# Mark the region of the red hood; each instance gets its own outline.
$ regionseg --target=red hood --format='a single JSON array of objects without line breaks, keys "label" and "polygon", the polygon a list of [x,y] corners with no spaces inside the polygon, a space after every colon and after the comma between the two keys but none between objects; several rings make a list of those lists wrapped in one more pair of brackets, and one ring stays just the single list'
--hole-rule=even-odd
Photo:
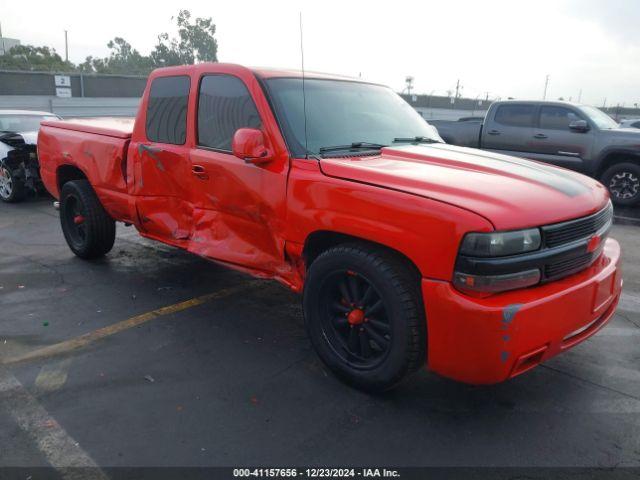
[{"label": "red hood", "polygon": [[606,189],[598,182],[581,174],[541,163],[479,150],[440,144],[383,148],[379,156],[367,157],[343,158],[324,158],[321,163],[322,172],[329,176],[371,184],[402,191],[455,205],[475,212],[485,217],[499,230],[526,228],[559,222],[591,214],[604,207],[608,200]]}]

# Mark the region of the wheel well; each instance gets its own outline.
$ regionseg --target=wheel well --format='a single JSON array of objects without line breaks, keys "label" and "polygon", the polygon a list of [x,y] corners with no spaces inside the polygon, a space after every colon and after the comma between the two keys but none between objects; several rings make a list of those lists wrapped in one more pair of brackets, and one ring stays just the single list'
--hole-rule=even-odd
[{"label": "wheel well", "polygon": [[600,179],[605,171],[610,167],[618,163],[633,163],[640,166],[640,157],[624,152],[615,152],[607,155],[602,161],[599,167],[597,174],[597,178]]},{"label": "wheel well", "polygon": [[61,165],[57,170],[57,179],[58,189],[60,192],[64,184],[70,181],[75,180],[87,179],[86,175],[78,167],[71,165]]},{"label": "wheel well", "polygon": [[401,252],[395,249],[382,244],[351,235],[330,231],[318,231],[311,233],[307,238],[303,250],[303,256],[305,263],[307,269],[320,254],[329,249],[338,245],[348,243],[357,243],[366,244],[374,248],[387,251],[392,254],[409,267],[418,279],[422,276],[419,269],[411,259]]}]

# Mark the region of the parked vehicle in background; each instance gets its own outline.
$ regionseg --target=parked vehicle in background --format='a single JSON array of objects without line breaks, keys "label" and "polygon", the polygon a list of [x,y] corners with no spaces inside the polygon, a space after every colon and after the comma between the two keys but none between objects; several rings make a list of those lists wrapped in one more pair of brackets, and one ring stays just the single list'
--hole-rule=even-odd
[{"label": "parked vehicle in background", "polygon": [[620,127],[623,128],[633,128],[640,129],[640,119],[627,119],[620,122]]},{"label": "parked vehicle in background", "polygon": [[609,190],[614,204],[622,206],[632,206],[640,203],[640,131],[622,128],[608,115],[594,107],[563,102],[519,101],[493,102],[483,121],[431,121],[445,141],[450,144],[482,149],[545,162],[578,171],[600,180]]},{"label": "parked vehicle in background", "polygon": [[41,183],[37,153],[37,138],[41,121],[60,119],[56,115],[49,112],[44,112],[20,110],[0,110],[0,200],[7,202],[16,202],[22,200],[29,191],[35,191],[41,187]]},{"label": "parked vehicle in background", "polygon": [[534,162],[444,144],[417,112],[388,87],[336,76],[246,68],[235,65],[204,63],[156,70],[150,75],[135,122],[115,119],[44,122],[38,142],[44,185],[59,201],[61,229],[72,252],[85,260],[107,254],[115,242],[115,220],[133,225],[142,235],[261,277],[272,277],[302,294],[306,327],[317,354],[334,373],[357,387],[369,390],[387,390],[423,365],[457,380],[478,384],[497,383],[520,374],[592,336],[612,318],[622,287],[619,244],[608,236],[613,215],[608,193],[599,183],[583,175]]}]

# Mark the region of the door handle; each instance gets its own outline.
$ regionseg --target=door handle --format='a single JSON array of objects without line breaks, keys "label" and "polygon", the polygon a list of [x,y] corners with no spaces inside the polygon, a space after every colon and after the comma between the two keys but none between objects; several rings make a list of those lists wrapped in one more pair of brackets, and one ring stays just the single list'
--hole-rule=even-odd
[{"label": "door handle", "polygon": [[539,134],[534,135],[534,138],[539,139],[546,139],[548,138],[547,135],[539,133]]},{"label": "door handle", "polygon": [[203,166],[199,165],[193,165],[192,167],[192,171],[193,175],[194,175],[200,179],[205,180],[209,178],[205,168]]},{"label": "door handle", "polygon": [[501,132],[497,130],[493,129],[495,130],[491,130],[487,132],[490,135],[500,135]]}]

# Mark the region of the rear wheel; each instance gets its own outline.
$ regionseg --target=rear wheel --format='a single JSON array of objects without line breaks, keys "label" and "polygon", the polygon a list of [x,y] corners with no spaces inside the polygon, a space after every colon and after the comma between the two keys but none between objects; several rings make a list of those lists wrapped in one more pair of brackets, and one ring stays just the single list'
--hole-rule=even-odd
[{"label": "rear wheel", "polygon": [[616,164],[607,169],[603,174],[601,178],[602,183],[607,187],[610,193],[613,203],[619,206],[636,206],[640,201],[640,165],[625,162]]},{"label": "rear wheel", "polygon": [[5,202],[10,203],[21,201],[25,197],[26,191],[23,181],[12,174],[10,170],[3,164],[0,164],[0,199]]},{"label": "rear wheel", "polygon": [[426,324],[418,277],[404,261],[387,251],[366,245],[350,244],[331,248],[319,256],[311,265],[305,285],[303,304],[306,326],[315,350],[326,365],[338,376],[352,385],[368,391],[383,391],[392,388],[424,363],[426,350]]},{"label": "rear wheel", "polygon": [[88,181],[84,180],[75,180],[65,183],[61,191],[60,202],[60,219],[63,232],[66,240],[73,253],[84,259],[100,258],[112,249],[115,239],[115,222],[104,209]]}]

